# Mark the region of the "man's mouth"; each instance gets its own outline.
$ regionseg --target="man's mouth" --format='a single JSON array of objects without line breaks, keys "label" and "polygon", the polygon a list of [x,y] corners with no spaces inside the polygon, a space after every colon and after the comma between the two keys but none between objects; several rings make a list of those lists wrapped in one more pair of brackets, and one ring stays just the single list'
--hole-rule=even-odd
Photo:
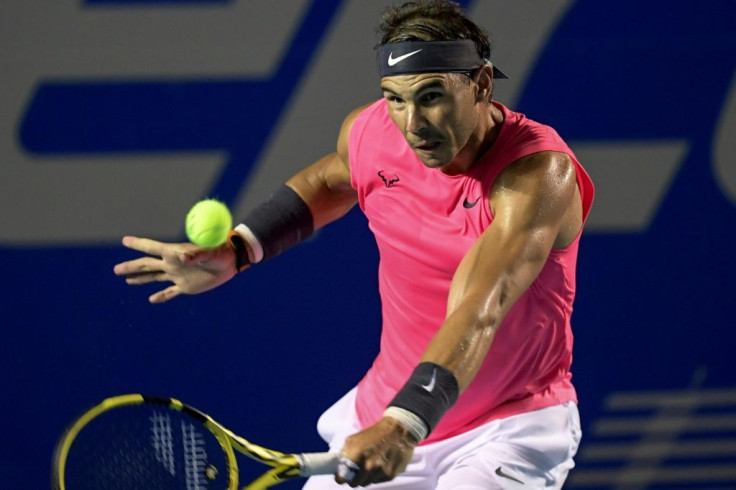
[{"label": "man's mouth", "polygon": [[435,142],[428,142],[414,145],[414,148],[418,150],[425,151],[425,152],[432,151],[436,149],[442,144],[438,141],[433,141]]}]

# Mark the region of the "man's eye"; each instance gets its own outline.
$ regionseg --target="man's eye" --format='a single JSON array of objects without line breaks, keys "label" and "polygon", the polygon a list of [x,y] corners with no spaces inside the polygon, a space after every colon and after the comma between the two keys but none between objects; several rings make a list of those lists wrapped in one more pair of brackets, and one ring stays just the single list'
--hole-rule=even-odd
[{"label": "man's eye", "polygon": [[425,102],[432,102],[438,99],[443,95],[438,92],[430,92],[428,93],[427,93],[422,96],[422,100]]}]

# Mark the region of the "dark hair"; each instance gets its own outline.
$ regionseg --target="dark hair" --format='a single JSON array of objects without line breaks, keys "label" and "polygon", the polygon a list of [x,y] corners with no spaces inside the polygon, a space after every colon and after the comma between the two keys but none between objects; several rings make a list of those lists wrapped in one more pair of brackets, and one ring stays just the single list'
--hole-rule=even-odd
[{"label": "dark hair", "polygon": [[382,37],[378,46],[392,43],[408,41],[444,41],[470,39],[474,41],[479,54],[484,61],[490,59],[491,47],[487,33],[468,18],[459,4],[446,0],[427,1],[423,0],[390,7],[385,10],[381,18],[378,30]]}]

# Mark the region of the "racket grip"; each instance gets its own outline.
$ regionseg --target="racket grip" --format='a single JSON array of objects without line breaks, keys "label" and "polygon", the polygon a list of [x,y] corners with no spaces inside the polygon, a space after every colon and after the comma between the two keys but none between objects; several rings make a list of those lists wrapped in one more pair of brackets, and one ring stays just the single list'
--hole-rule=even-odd
[{"label": "racket grip", "polygon": [[300,472],[301,476],[323,475],[328,474],[334,474],[337,470],[340,459],[340,453],[335,453],[323,452],[321,453],[304,453],[297,455],[300,466]]}]

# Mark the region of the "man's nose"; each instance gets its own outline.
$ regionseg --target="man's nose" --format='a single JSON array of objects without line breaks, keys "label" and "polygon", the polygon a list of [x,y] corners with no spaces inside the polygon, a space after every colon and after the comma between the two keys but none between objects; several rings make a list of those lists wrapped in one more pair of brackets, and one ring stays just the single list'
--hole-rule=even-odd
[{"label": "man's nose", "polygon": [[419,110],[415,107],[409,106],[406,113],[406,131],[416,134],[420,133],[427,125],[426,119]]}]

